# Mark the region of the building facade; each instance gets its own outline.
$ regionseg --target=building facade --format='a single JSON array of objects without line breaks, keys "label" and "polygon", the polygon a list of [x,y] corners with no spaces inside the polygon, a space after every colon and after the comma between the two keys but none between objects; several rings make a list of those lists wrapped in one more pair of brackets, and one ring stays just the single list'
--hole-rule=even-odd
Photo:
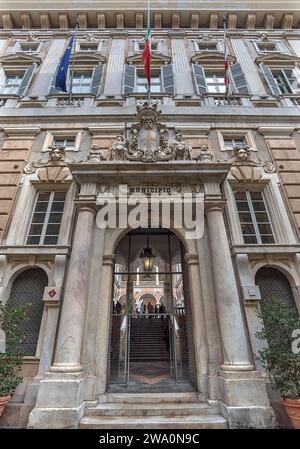
[{"label": "building facade", "polygon": [[[256,313],[265,298],[279,295],[300,311],[299,231],[300,227],[300,9],[297,1],[289,1],[281,9],[273,2],[212,2],[152,1],[151,23],[152,29],[151,98],[148,102],[142,59],[146,21],[146,6],[136,2],[77,2],[75,11],[72,2],[45,2],[40,9],[35,2],[0,1],[0,239],[0,301],[14,305],[30,303],[23,348],[23,379],[2,418],[2,426],[27,426],[31,428],[104,428],[119,427],[273,428],[281,416],[278,395],[270,389],[255,356],[260,346],[255,334],[262,327]],[[174,197],[188,199],[194,208],[199,198],[200,235],[191,238],[186,226],[178,225],[179,212],[166,221],[161,208],[155,209],[147,226],[140,226],[141,213],[130,214],[135,226],[123,220],[140,197],[147,202],[146,212],[155,204]],[[73,68],[72,97],[54,89],[57,68],[78,19],[77,45],[70,61]],[[227,23],[227,45],[231,67],[231,96],[225,97],[223,13]],[[117,205],[111,226],[104,228],[100,223],[109,204]],[[120,204],[127,204],[126,215]]]}]

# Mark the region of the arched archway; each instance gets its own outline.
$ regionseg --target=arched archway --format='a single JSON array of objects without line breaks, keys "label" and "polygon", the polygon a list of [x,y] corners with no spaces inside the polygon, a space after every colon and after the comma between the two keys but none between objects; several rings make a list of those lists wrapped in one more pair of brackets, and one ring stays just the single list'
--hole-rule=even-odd
[{"label": "arched archway", "polygon": [[[189,293],[185,286],[187,278],[187,272],[184,259],[185,249],[179,238],[169,230],[160,228],[158,229],[137,229],[129,232],[118,242],[115,253],[115,264],[112,299],[113,305],[110,345],[110,363],[109,390],[114,392],[114,385],[122,383],[126,385],[126,392],[132,384],[139,384],[140,391],[148,391],[147,387],[151,386],[152,391],[156,383],[165,382],[167,392],[171,383],[174,388],[174,381],[186,382],[193,390],[194,379],[189,374],[195,372],[195,354],[192,335],[192,317]],[[149,249],[153,259],[152,268],[147,270],[142,254],[145,248]],[[125,307],[121,309],[121,313],[116,313],[116,300],[126,297]],[[178,297],[180,288],[182,301],[179,308]],[[156,299],[160,297],[160,304]]]},{"label": "arched archway", "polygon": [[35,356],[39,335],[43,311],[43,295],[44,289],[48,284],[48,278],[44,270],[40,268],[29,268],[19,274],[15,279],[12,285],[10,295],[8,302],[8,306],[13,308],[24,304],[28,304],[27,319],[19,326],[24,336],[24,341],[20,342],[19,350],[22,356]]}]

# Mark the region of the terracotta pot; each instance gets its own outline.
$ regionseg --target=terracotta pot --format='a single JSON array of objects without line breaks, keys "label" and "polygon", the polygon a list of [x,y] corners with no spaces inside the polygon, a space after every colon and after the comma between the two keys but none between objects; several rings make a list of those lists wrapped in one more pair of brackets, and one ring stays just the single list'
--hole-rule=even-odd
[{"label": "terracotta pot", "polygon": [[10,399],[11,397],[9,394],[8,396],[0,397],[0,416],[1,416],[6,406],[6,405]]},{"label": "terracotta pot", "polygon": [[285,398],[284,400],[283,398],[283,404],[294,428],[296,429],[300,429],[300,399],[289,399]]}]

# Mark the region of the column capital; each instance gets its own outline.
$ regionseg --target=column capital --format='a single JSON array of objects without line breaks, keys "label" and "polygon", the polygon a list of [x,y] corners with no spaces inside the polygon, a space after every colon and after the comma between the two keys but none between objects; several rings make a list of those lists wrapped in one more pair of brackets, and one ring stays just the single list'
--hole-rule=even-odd
[{"label": "column capital", "polygon": [[199,261],[198,256],[197,254],[188,253],[183,257],[185,257],[185,261],[187,265],[187,266],[194,265],[198,265]]},{"label": "column capital", "polygon": [[87,211],[91,212],[95,215],[97,211],[97,207],[95,203],[93,202],[88,202],[81,200],[75,200],[75,205],[78,211],[78,212],[82,212]]},{"label": "column capital", "polygon": [[218,199],[219,200],[206,200],[204,205],[206,213],[212,211],[216,210],[222,212],[223,212],[224,209],[226,204],[226,200],[222,200]]},{"label": "column capital", "polygon": [[115,254],[105,254],[107,255],[103,255],[103,265],[113,266],[115,262]]}]

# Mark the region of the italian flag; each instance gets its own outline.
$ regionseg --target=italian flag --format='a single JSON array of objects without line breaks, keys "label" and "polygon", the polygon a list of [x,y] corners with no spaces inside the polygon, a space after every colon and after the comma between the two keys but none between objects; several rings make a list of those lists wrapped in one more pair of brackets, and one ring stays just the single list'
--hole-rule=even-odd
[{"label": "italian flag", "polygon": [[147,27],[147,31],[146,33],[145,40],[146,44],[142,54],[142,59],[146,76],[148,83],[148,89],[150,92],[151,80],[150,70],[151,58],[151,36],[150,15],[150,9],[148,5]]}]

